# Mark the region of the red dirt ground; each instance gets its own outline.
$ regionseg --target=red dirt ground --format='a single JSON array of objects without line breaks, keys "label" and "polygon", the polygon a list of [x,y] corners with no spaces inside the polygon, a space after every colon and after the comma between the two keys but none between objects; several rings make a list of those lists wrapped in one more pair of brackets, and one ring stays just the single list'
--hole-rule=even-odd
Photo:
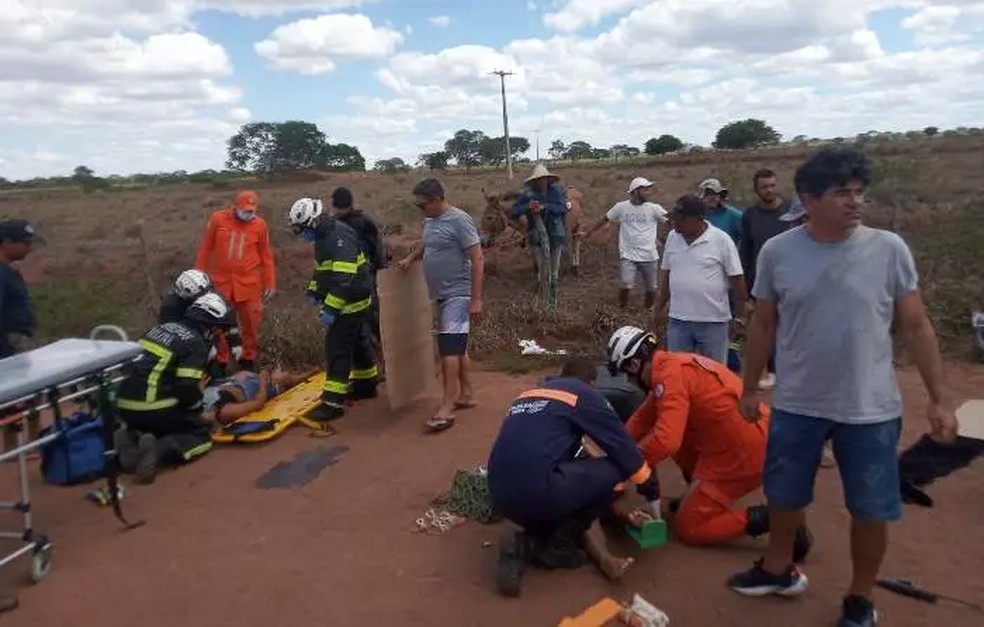
[{"label": "red dirt ground", "polygon": [[[36,586],[23,585],[26,560],[5,567],[2,582],[19,588],[21,609],[2,617],[4,626],[48,626],[153,627],[180,624],[198,627],[294,625],[497,625],[551,626],[607,595],[628,599],[636,591],[666,612],[674,627],[834,624],[851,569],[847,557],[847,524],[836,469],[819,471],[816,505],[809,514],[818,542],[805,568],[813,584],[805,597],[795,600],[743,598],[725,589],[727,575],[748,565],[757,554],[752,541],[743,546],[697,549],[674,544],[644,555],[620,538],[616,547],[639,558],[622,585],[608,585],[592,570],[529,574],[520,600],[501,599],[492,588],[495,548],[482,545],[497,538],[497,528],[468,523],[438,537],[411,532],[432,497],[448,488],[454,469],[483,464],[507,400],[535,379],[485,373],[476,375],[478,408],[460,414],[457,427],[436,437],[421,434],[425,408],[393,416],[381,400],[358,408],[341,423],[342,434],[330,439],[313,439],[299,426],[271,444],[254,449],[222,448],[188,468],[161,476],[154,486],[130,488],[125,504],[129,517],[148,519],[146,527],[121,534],[111,514],[82,500],[85,489],[44,486],[34,471],[36,526],[55,541],[55,560],[49,577]],[[938,504],[931,510],[906,505],[905,520],[894,528],[883,576],[906,577],[936,591],[984,602],[984,581],[979,575],[984,555],[979,531],[984,515],[984,461],[929,487]],[[260,490],[253,483],[274,464],[321,444],[345,444],[352,450],[309,485],[293,490]],[[981,625],[981,616],[948,603],[932,606],[879,591],[876,599],[886,626]],[[917,373],[909,368],[900,373],[908,415],[904,445],[916,440],[922,428],[925,399]],[[984,367],[949,366],[948,381],[958,402],[978,394],[984,383]],[[672,494],[683,485],[671,465],[662,469]],[[6,466],[3,498],[14,497],[14,467]]]}]

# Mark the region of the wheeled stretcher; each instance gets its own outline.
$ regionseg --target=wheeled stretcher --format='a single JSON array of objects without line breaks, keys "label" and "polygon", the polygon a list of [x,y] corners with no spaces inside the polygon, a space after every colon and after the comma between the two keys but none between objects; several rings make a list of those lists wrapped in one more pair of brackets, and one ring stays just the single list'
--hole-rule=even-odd
[{"label": "wheeled stretcher", "polygon": [[[23,518],[23,530],[15,532],[0,532],[0,540],[11,540],[22,543],[19,548],[0,558],[1,567],[27,554],[32,554],[31,577],[37,583],[49,572],[53,548],[50,540],[33,528],[29,483],[27,456],[63,435],[57,428],[52,433],[32,440],[24,423],[37,422],[41,411],[50,410],[57,421],[61,419],[61,403],[94,400],[104,424],[106,473],[115,514],[129,528],[139,526],[142,522],[132,525],[125,520],[119,506],[117,479],[118,469],[112,434],[116,422],[115,385],[124,378],[123,367],[138,358],[142,351],[139,343],[128,341],[124,332],[117,327],[102,327],[94,329],[89,339],[64,339],[30,351],[0,360],[0,425],[6,431],[16,433],[16,445],[0,454],[0,462],[17,459],[20,484],[20,499],[12,502],[0,502],[0,510],[20,512]],[[115,332],[122,340],[95,340],[100,333],[107,330]]]}]

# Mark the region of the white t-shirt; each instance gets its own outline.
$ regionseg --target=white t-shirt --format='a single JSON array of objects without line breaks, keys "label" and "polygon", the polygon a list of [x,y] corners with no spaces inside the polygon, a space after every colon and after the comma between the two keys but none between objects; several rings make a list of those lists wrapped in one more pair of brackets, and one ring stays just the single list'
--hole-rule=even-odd
[{"label": "white t-shirt", "polygon": [[677,320],[695,322],[727,322],[731,320],[728,294],[730,285],[729,277],[741,276],[743,271],[738,251],[730,235],[708,223],[705,232],[690,244],[677,231],[672,231],[666,239],[661,269],[669,271],[669,285],[670,297],[669,316]]},{"label": "white t-shirt", "polygon": [[628,199],[617,203],[607,212],[606,216],[609,221],[619,224],[619,244],[620,258],[633,261],[646,262],[659,260],[659,253],[657,247],[658,224],[667,221],[667,211],[658,204],[649,202],[645,202],[639,205],[633,205]]}]

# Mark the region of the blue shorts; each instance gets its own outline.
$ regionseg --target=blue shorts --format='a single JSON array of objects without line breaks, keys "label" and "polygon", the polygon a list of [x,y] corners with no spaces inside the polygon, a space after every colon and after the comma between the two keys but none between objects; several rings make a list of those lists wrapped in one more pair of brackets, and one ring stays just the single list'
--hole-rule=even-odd
[{"label": "blue shorts", "polygon": [[826,441],[830,438],[841,477],[846,507],[854,518],[879,522],[895,521],[901,518],[901,497],[897,450],[901,429],[901,418],[872,424],[845,424],[826,419],[794,414],[772,408],[763,481],[764,494],[769,503],[783,509],[800,511],[812,502],[816,475]]}]

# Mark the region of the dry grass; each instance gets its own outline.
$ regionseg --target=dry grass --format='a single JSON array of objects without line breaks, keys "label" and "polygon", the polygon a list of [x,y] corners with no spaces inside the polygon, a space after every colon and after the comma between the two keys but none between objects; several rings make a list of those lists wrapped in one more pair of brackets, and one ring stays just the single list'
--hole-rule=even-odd
[{"label": "dry grass", "polygon": [[[149,293],[148,276],[161,292],[178,272],[191,264],[205,220],[214,207],[231,198],[235,189],[204,184],[83,194],[72,190],[53,190],[0,196],[0,215],[24,216],[34,220],[49,242],[30,258],[24,269],[36,298],[41,334],[46,339],[85,332],[96,323],[115,322],[136,335],[152,322],[157,295]],[[979,267],[984,231],[980,164],[984,159],[984,138],[971,137],[871,147],[878,164],[878,179],[871,192],[875,202],[868,221],[877,226],[894,225],[913,247],[934,321],[948,349],[964,355],[970,346],[969,317],[972,307],[984,305],[984,281]],[[621,313],[615,308],[617,251],[612,231],[584,245],[580,278],[562,275],[560,311],[546,312],[532,300],[533,280],[528,253],[515,245],[487,252],[486,322],[474,332],[474,355],[479,359],[511,372],[528,369],[531,360],[518,357],[517,338],[535,338],[546,347],[599,352],[608,333],[620,323],[662,326],[638,312]],[[335,185],[346,185],[353,189],[358,204],[379,221],[397,258],[416,240],[421,220],[408,192],[421,173],[392,175],[350,174],[305,176],[256,184],[277,255],[280,294],[269,306],[263,331],[267,357],[298,365],[320,362],[321,334],[316,320],[300,295],[312,265],[309,245],[295,241],[286,228],[285,213],[293,199],[306,194],[327,196]],[[786,187],[806,151],[789,147],[756,152],[691,154],[615,166],[588,165],[556,168],[565,183],[577,186],[584,194],[584,210],[591,221],[624,196],[629,179],[642,173],[660,186],[659,201],[667,205],[711,175],[730,186],[735,205],[751,203],[751,173],[764,166],[775,170]],[[525,171],[510,183],[501,172],[449,172],[442,175],[450,200],[478,218],[484,205],[481,192],[517,189]],[[140,241],[136,223],[144,220],[149,259]]]}]

